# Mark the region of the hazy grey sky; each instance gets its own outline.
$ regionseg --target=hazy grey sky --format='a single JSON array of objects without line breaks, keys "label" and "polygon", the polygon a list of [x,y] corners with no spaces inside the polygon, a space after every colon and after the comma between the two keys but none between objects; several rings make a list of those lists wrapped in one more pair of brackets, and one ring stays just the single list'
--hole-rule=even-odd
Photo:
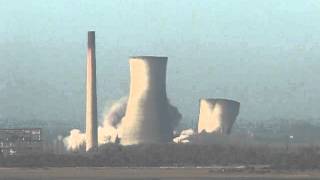
[{"label": "hazy grey sky", "polygon": [[240,117],[242,121],[259,121],[274,118],[293,118],[297,119],[320,118],[320,78],[319,74],[320,66],[320,0],[173,0],[162,1],[146,0],[88,1],[79,0],[0,0],[0,117],[8,117],[29,119],[58,120],[80,122],[84,121],[84,88],[86,48],[86,34],[88,30],[95,30],[97,38],[97,61],[99,110],[101,114],[105,106],[128,93],[129,74],[128,57],[134,55],[161,55],[169,57],[167,81],[168,85],[167,92],[173,104],[177,105],[187,122],[198,117],[198,99],[202,97],[223,98],[231,98],[241,102]]}]

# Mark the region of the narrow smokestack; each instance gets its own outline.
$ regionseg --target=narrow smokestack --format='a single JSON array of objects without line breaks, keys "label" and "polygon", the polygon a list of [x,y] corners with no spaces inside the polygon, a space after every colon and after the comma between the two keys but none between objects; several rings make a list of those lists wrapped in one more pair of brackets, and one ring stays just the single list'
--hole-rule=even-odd
[{"label": "narrow smokestack", "polygon": [[87,66],[86,87],[86,151],[89,151],[90,149],[94,149],[96,148],[98,143],[97,140],[97,105],[96,84],[96,67],[95,46],[95,32],[93,31],[89,31],[88,34],[88,40],[87,61]]},{"label": "narrow smokestack", "polygon": [[145,143],[163,143],[172,141],[172,129],[169,115],[169,105],[166,92],[166,71],[167,57],[140,56],[138,57],[133,57],[129,60],[130,66],[130,75],[131,79],[130,86],[130,91],[126,113],[122,121],[122,125],[121,144],[125,145]]},{"label": "narrow smokestack", "polygon": [[240,103],[236,101],[225,99],[201,99],[200,102],[200,110],[198,126],[198,133],[204,132],[209,133],[215,133],[222,134],[227,135],[225,134],[230,134],[232,126],[235,121],[237,116],[239,113]]}]

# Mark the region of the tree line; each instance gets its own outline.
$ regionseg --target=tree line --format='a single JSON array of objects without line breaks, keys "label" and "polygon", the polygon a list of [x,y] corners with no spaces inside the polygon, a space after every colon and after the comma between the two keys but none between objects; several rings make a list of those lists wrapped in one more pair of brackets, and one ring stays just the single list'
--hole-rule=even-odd
[{"label": "tree line", "polygon": [[147,144],[127,146],[123,146],[116,144],[107,144],[99,147],[97,151],[88,153],[82,152],[77,152],[62,154],[44,153],[18,155],[14,156],[0,157],[0,166],[5,167],[72,167],[76,166],[109,167],[148,167],[171,166],[183,167],[188,166],[206,166],[221,165],[225,166],[230,165],[270,165],[271,168],[278,169],[298,169],[302,170],[311,169],[320,169],[320,149],[318,146],[298,147],[289,151],[283,148],[263,146],[240,146],[220,144],[208,145],[184,144]]}]

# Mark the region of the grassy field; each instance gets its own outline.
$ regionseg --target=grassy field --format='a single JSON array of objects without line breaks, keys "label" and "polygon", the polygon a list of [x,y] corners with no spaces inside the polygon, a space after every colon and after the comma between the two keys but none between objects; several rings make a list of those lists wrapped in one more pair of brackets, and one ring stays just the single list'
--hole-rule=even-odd
[{"label": "grassy field", "polygon": [[308,179],[320,179],[320,172],[309,171],[307,172],[274,172],[270,171],[266,172],[221,172],[223,171],[218,172],[211,168],[106,168],[108,167],[100,168],[83,167],[75,168],[67,167],[69,168],[0,168],[0,179],[21,180],[92,180],[114,179],[117,180],[134,179],[138,180],[142,179],[159,180],[185,180],[191,179],[210,180],[208,179],[217,180],[237,179],[242,180],[259,179],[266,180],[291,179],[307,180]]}]

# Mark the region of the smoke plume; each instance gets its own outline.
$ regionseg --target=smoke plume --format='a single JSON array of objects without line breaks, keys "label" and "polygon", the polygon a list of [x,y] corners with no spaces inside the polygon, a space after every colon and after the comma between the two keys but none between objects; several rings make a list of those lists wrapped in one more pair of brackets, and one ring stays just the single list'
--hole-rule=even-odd
[{"label": "smoke plume", "polygon": [[98,129],[98,144],[115,143],[118,137],[119,138],[120,138],[121,126],[121,121],[125,114],[127,106],[127,102],[128,98],[126,97],[121,97],[117,102],[113,103],[111,107],[107,110],[105,111],[102,125]]},{"label": "smoke plume", "polygon": [[[122,125],[121,123],[126,111],[128,98],[127,97],[123,97],[119,99],[119,100],[112,104],[110,108],[105,110],[105,112],[103,116],[103,120],[102,124],[98,128],[98,141],[99,145],[110,143],[116,143],[118,139],[121,139]],[[70,135],[64,138],[64,143],[67,150],[71,151],[75,151],[85,144],[85,133],[83,133],[78,129],[74,129],[70,131]],[[181,113],[179,112],[177,108],[169,103],[169,116],[168,120],[170,123],[172,129],[176,128],[180,121],[182,117]]]},{"label": "smoke plume", "polygon": [[83,133],[78,129],[72,129],[70,132],[70,136],[67,137],[63,139],[64,144],[67,149],[67,150],[71,151],[75,151],[79,149],[80,149],[80,147],[85,145],[85,134]]},{"label": "smoke plume", "polygon": [[193,129],[188,129],[181,131],[180,135],[172,140],[176,143],[189,143],[191,142],[191,138],[195,135],[195,133]]},{"label": "smoke plume", "polygon": [[121,119],[124,117],[126,110],[128,98],[127,97],[123,97],[116,102],[112,104],[111,108],[109,109],[105,115],[104,123],[106,123],[106,122],[113,127],[117,127],[121,122]]},{"label": "smoke plume", "polygon": [[179,111],[177,107],[173,106],[169,101],[168,99],[169,111],[168,110],[169,115],[168,113],[169,120],[168,118],[171,127],[173,131],[177,126],[178,126],[181,119],[182,119],[182,115]]}]

